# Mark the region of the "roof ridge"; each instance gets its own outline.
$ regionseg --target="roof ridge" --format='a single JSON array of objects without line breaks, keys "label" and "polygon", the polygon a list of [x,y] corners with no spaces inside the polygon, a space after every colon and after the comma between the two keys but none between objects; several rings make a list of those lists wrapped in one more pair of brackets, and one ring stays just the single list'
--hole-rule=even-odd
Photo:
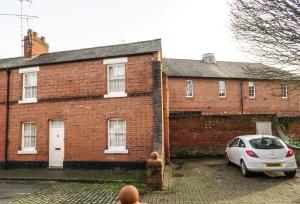
[{"label": "roof ridge", "polygon": [[[85,48],[75,49],[70,50],[66,50],[51,52],[38,55],[41,56],[51,54],[63,53],[77,51],[93,49],[99,48],[112,47],[120,46],[124,45],[125,46],[135,44],[144,43],[148,42],[161,41],[161,38],[156,38],[156,39],[140,41],[133,42],[129,43],[119,44],[114,44],[102,46],[98,46]],[[19,57],[2,58],[1,57],[0,61],[2,60],[6,60],[19,58],[23,58],[23,56],[17,56]]]},{"label": "roof ridge", "polygon": [[7,60],[19,58],[24,58],[21,56],[17,56],[19,57],[13,57],[5,58],[1,58],[0,61],[3,60]]},{"label": "roof ridge", "polygon": [[92,49],[98,48],[113,47],[120,46],[124,45],[125,46],[129,45],[142,43],[149,42],[157,41],[161,41],[161,38],[159,38],[150,40],[139,41],[128,43],[120,44],[116,44],[101,46],[92,47],[84,48],[77,49],[67,50],[52,52],[41,54],[40,56],[48,54],[57,53],[70,52],[74,51],[78,51]]},{"label": "roof ridge", "polygon": [[[238,61],[227,61],[221,60],[219,61],[215,61],[218,62],[223,62],[227,63],[225,62],[232,63],[242,63],[255,64],[259,64],[267,66],[267,65],[264,64],[259,62],[254,62]],[[166,57],[162,59],[171,60],[181,60],[196,61],[204,61],[201,59],[191,59],[175,58],[170,58]]]}]

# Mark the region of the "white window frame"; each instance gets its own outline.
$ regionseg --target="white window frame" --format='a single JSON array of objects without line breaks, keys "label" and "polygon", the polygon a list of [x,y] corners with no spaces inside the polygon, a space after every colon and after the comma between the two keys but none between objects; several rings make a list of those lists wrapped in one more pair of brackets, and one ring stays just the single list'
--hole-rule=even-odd
[{"label": "white window frame", "polygon": [[[256,98],[256,89],[255,82],[252,82],[252,81],[248,83],[248,92],[249,98],[253,98],[252,99]],[[253,88],[253,96],[250,95],[251,92],[249,91],[251,91],[250,88]]]},{"label": "white window frame", "polygon": [[[108,120],[107,125],[107,133],[108,145],[108,149],[104,151],[104,153],[109,154],[117,153],[120,154],[128,154],[128,150],[126,149],[127,145],[127,140],[126,131],[127,133],[126,120],[123,118],[112,118]],[[110,141],[110,134],[109,129],[110,131],[109,124],[110,126],[110,121],[124,121],[124,130],[123,134],[125,134],[124,138],[125,140],[125,146],[111,146]]]},{"label": "white window frame", "polygon": [[[36,146],[37,136],[37,127],[36,123],[32,122],[23,122],[22,125],[22,136],[21,141],[22,139],[21,144],[21,150],[18,151],[18,154],[37,154]],[[34,135],[35,137],[35,142],[34,147],[27,147],[23,146],[25,145],[25,138],[24,140],[25,134],[25,124],[32,124],[30,125],[34,124],[35,126],[35,131]]]},{"label": "white window frame", "polygon": [[[220,80],[222,81],[219,81],[219,86],[218,87],[219,93],[218,94],[220,98],[225,98],[227,93],[226,92],[226,82],[224,80]],[[220,94],[223,94],[223,90],[224,92],[224,96]],[[221,86],[224,85],[223,87]]]},{"label": "white window frame", "polygon": [[281,96],[283,99],[287,99],[288,97],[288,85],[286,84],[281,84]]},{"label": "white window frame", "polygon": [[[107,94],[104,95],[104,98],[121,97],[127,97],[127,93],[125,92],[126,90],[126,64],[124,63],[116,63],[112,64],[107,64]],[[115,92],[111,92],[110,89],[110,79],[109,70],[111,66],[117,66],[119,65],[123,65],[124,67],[124,91]]]},{"label": "white window frame", "polygon": [[25,68],[19,69],[19,73],[22,74],[22,100],[19,101],[19,104],[32,103],[36,103],[37,101],[37,94],[36,92],[36,97],[29,98],[25,98],[25,79],[26,75],[32,74],[35,73],[36,75],[36,91],[37,93],[38,83],[38,75],[39,67],[28,67],[30,68]]},{"label": "white window frame", "polygon": [[[186,97],[188,98],[192,98],[193,96],[193,81],[191,80],[186,80],[185,83]],[[191,93],[191,95],[188,94]]]}]

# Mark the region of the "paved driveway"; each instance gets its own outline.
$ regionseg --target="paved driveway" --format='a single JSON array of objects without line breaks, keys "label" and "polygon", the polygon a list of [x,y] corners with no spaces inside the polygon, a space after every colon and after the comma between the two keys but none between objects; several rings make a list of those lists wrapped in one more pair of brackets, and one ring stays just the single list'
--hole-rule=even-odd
[{"label": "paved driveway", "polygon": [[172,161],[171,169],[172,175],[170,176],[169,187],[167,191],[162,193],[156,192],[149,193],[143,196],[143,201],[152,204],[162,204],[167,203],[171,204],[212,203],[227,203],[276,203],[280,204],[291,203],[300,203],[300,174],[299,170],[297,178],[289,179],[280,174],[274,175],[256,174],[252,177],[246,178],[241,175],[239,168],[232,166],[226,166],[223,159],[209,159],[203,160],[191,159],[189,160],[176,160]]}]

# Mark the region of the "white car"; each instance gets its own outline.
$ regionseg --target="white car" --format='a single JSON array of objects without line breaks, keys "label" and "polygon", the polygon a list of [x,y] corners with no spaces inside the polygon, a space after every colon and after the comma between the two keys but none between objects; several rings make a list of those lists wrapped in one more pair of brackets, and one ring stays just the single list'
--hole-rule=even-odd
[{"label": "white car", "polygon": [[246,135],[244,136],[239,136],[233,139],[231,143],[227,145],[225,155],[227,164],[233,163],[241,167],[241,171],[244,176],[248,176],[252,172],[274,172],[283,171],[287,177],[294,177],[296,174],[297,165],[293,151],[287,147],[285,143],[279,138],[274,136],[264,135]]}]

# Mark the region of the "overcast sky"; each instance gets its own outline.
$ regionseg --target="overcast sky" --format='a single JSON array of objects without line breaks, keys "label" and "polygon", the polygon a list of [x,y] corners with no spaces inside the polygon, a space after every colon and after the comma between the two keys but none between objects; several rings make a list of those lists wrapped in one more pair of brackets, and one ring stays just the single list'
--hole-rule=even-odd
[{"label": "overcast sky", "polygon": [[[31,5],[24,3],[24,14],[40,16],[38,19],[28,21],[29,26],[40,35],[44,35],[50,46],[50,52],[116,44],[161,38],[163,47],[163,57],[178,58],[201,59],[202,54],[209,52],[214,52],[217,60],[236,61],[249,61],[245,54],[241,52],[229,29],[229,9],[227,0],[142,0],[39,0],[32,0]],[[0,24],[2,28],[0,34],[0,58],[14,57],[21,55],[20,40],[20,22],[19,18],[12,16],[0,16]],[[0,13],[20,13],[20,4],[18,0],[1,0],[0,7]],[[24,22],[24,35],[28,27],[26,19]]]}]

